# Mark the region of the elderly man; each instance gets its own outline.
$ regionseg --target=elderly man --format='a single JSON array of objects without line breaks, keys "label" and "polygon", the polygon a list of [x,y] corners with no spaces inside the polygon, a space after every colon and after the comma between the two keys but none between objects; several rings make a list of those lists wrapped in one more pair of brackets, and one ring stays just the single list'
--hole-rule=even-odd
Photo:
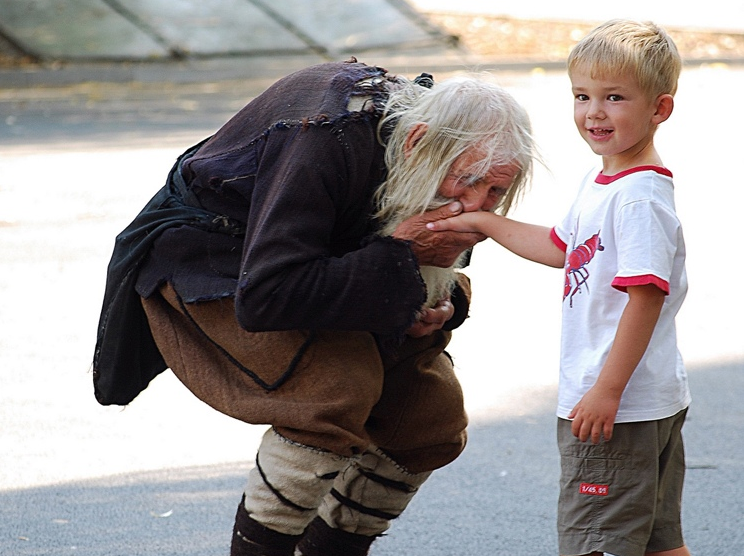
[{"label": "elderly man", "polygon": [[283,78],[243,108],[210,138],[181,155],[163,188],[118,239],[111,262],[94,363],[94,384],[99,403],[126,404],[167,366],[199,398],[217,410],[248,423],[272,425],[263,437],[236,518],[230,555],[362,556],[403,510],[432,471],[453,461],[465,447],[467,422],[461,391],[446,349],[451,332],[467,318],[470,282],[457,269],[482,235],[428,232],[426,222],[463,211],[506,211],[528,182],[532,170],[533,146],[527,114],[503,89],[474,78],[456,78],[435,85],[427,73],[412,81],[355,61],[315,65]]}]

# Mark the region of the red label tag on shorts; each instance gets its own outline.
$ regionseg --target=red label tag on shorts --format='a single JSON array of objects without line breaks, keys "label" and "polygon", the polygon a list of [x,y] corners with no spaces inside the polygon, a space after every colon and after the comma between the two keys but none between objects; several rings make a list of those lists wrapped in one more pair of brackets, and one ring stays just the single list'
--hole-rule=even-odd
[{"label": "red label tag on shorts", "polygon": [[581,483],[579,490],[580,494],[588,495],[601,496],[607,496],[609,492],[609,485],[603,485],[587,483]]}]

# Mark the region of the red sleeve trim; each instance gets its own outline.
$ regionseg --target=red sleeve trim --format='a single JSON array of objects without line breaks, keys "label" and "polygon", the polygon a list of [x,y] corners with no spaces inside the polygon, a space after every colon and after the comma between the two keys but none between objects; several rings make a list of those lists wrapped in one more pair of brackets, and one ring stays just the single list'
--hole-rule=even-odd
[{"label": "red sleeve trim", "polygon": [[628,277],[618,277],[614,279],[611,285],[615,288],[623,292],[627,292],[627,287],[632,286],[636,286],[652,284],[661,289],[667,296],[670,292],[669,282],[654,275],[649,274],[645,275]]},{"label": "red sleeve trim", "polygon": [[555,231],[555,228],[552,228],[550,232],[550,237],[554,244],[560,249],[564,252],[566,252],[568,247],[567,244],[562,241]]}]

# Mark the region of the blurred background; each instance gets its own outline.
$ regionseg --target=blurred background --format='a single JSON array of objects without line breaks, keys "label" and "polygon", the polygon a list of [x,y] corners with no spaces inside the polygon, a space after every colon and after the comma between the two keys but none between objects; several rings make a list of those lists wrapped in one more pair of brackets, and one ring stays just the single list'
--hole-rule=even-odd
[{"label": "blurred background", "polygon": [[[563,217],[581,179],[598,161],[576,134],[564,61],[570,47],[597,23],[613,17],[649,18],[669,29],[685,61],[674,113],[658,132],[657,147],[675,178],[677,207],[686,232],[690,292],[678,319],[679,344],[688,366],[694,400],[686,430],[689,469],[685,513],[688,541],[695,554],[744,552],[744,446],[744,318],[743,265],[738,244],[743,181],[737,165],[742,155],[744,68],[744,4],[720,0],[687,6],[672,1],[574,4],[527,0],[510,5],[490,1],[314,0],[0,0],[0,554],[225,554],[236,505],[262,429],[234,421],[200,403],[167,371],[126,408],[98,406],[93,397],[90,368],[107,265],[115,237],[162,184],[177,155],[212,132],[276,78],[308,64],[351,57],[412,77],[425,70],[440,80],[462,72],[475,72],[506,87],[527,109],[546,165],[537,169],[532,188],[512,216],[550,226]],[[455,336],[451,350],[472,420],[470,445],[460,459],[427,482],[411,510],[375,548],[375,555],[553,554],[557,466],[553,431],[562,287],[562,273],[522,261],[489,243],[478,245],[469,271],[475,290],[471,317]]]},{"label": "blurred background", "polygon": [[[653,20],[675,31],[675,38],[687,57],[712,61],[741,56],[744,6],[723,0],[711,0],[704,9],[680,6],[668,1],[652,2],[629,0],[619,6],[602,3],[564,5],[542,0],[507,3],[473,0],[462,0],[456,3],[442,0],[312,0],[211,0],[4,0],[0,5],[0,64],[15,69],[5,80],[24,74],[29,81],[47,76],[40,70],[77,66],[78,73],[60,73],[56,79],[80,79],[80,70],[88,68],[96,80],[147,78],[149,69],[158,68],[157,81],[180,73],[179,80],[201,78],[195,70],[204,69],[208,60],[212,70],[243,77],[258,77],[282,65],[284,69],[317,61],[341,59],[350,55],[382,58],[400,65],[406,57],[441,65],[448,64],[482,66],[494,63],[563,62],[567,48],[595,23],[618,16]],[[102,62],[118,62],[104,68]]]}]

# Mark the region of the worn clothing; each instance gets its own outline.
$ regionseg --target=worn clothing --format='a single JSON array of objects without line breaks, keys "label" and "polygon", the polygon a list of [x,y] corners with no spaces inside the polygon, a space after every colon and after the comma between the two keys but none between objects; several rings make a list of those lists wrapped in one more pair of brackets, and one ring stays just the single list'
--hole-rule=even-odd
[{"label": "worn clothing", "polygon": [[151,334],[136,288],[139,270],[146,259],[155,239],[167,228],[182,226],[196,227],[215,233],[238,235],[244,233],[240,225],[201,208],[183,181],[180,172],[180,160],[197,150],[198,144],[180,157],[169,174],[165,185],[148,203],[128,227],[117,236],[111,260],[108,267],[106,285],[93,361],[93,379],[95,398],[103,405],[117,404],[126,405],[140,393],[155,376],[167,368]]},{"label": "worn clothing", "polygon": [[[140,272],[136,291],[148,298],[164,280],[170,282],[186,303],[234,296],[237,319],[247,331],[264,331],[311,329],[361,330],[384,334],[399,334],[413,323],[424,298],[416,261],[406,243],[374,236],[373,195],[385,175],[384,150],[376,135],[380,112],[373,107],[386,96],[388,80],[383,69],[357,64],[325,64],[292,74],[276,83],[237,114],[182,165],[183,178],[203,209],[245,223],[245,237],[235,237],[186,226],[168,229],[154,242],[150,259]],[[370,96],[369,111],[349,112],[347,108],[352,96]]]},{"label": "worn clothing", "polygon": [[[109,271],[93,365],[96,397],[102,404],[128,404],[166,365],[159,356],[138,299],[151,297],[167,281],[185,304],[222,299],[233,304],[238,323],[247,331],[364,331],[372,334],[379,348],[394,351],[426,297],[417,262],[407,242],[376,236],[373,195],[385,176],[384,151],[377,134],[382,105],[397,81],[380,68],[357,63],[329,63],[307,68],[280,80],[251,102],[202,145],[183,153],[164,187],[117,240]],[[457,315],[444,327],[449,331],[464,322],[469,301],[458,288],[452,295]]]},{"label": "worn clothing", "polygon": [[559,554],[588,554],[596,551],[622,556],[642,556],[648,552],[672,550],[684,545],[681,523],[681,502],[685,471],[684,445],[681,433],[687,409],[674,416],[656,421],[619,424],[615,426],[612,440],[598,445],[580,441],[571,433],[571,421],[558,419],[557,435],[561,458],[561,489],[558,510]]},{"label": "worn clothing", "polygon": [[317,515],[317,509],[323,500],[332,490],[334,481],[350,464],[350,458],[339,456],[330,452],[304,446],[282,436],[275,429],[271,428],[264,433],[256,455],[255,466],[249,470],[243,505],[252,519],[273,530],[288,535],[302,535],[309,524]]},{"label": "worn clothing", "polygon": [[675,319],[687,292],[685,265],[685,245],[681,225],[675,213],[672,173],[663,167],[643,166],[612,176],[592,173],[586,178],[568,215],[553,231],[553,239],[566,253],[558,416],[564,419],[596,381],[614,340],[618,324],[628,299],[626,287],[653,283],[667,294],[649,346],[624,391],[616,418],[617,423],[654,420],[672,416],[689,405],[691,399],[684,365],[677,346]]},{"label": "worn clothing", "polygon": [[357,63],[329,63],[307,68],[280,80],[247,105],[209,139],[187,151],[177,160],[163,188],[118,239],[111,265],[94,364],[96,393],[100,403],[128,403],[166,364],[195,395],[219,411],[250,423],[269,423],[290,440],[347,457],[363,453],[372,444],[413,472],[429,471],[452,461],[464,448],[466,420],[461,390],[445,349],[452,329],[464,321],[469,305],[469,285],[463,274],[452,298],[456,313],[443,330],[422,339],[409,338],[403,333],[415,321],[426,294],[418,263],[407,242],[378,236],[373,194],[385,178],[384,147],[377,133],[384,103],[398,80],[379,68]]},{"label": "worn clothing", "polygon": [[199,398],[221,412],[249,423],[270,423],[284,436],[298,443],[349,457],[361,454],[372,444],[381,448],[401,465],[413,472],[433,470],[454,460],[465,447],[467,421],[462,393],[450,359],[444,351],[451,333],[441,331],[423,338],[406,340],[392,357],[381,357],[371,333],[355,331],[301,331],[247,332],[238,325],[231,300],[227,299],[185,305],[170,285],[165,285],[160,292],[143,301],[155,337],[163,355],[176,376]]},{"label": "worn clothing", "polygon": [[321,64],[284,77],[248,104],[211,137],[179,156],[164,186],[117,239],[109,270],[94,359],[95,396],[101,404],[128,404],[166,365],[201,401],[226,414],[249,423],[273,425],[262,441],[235,521],[231,554],[292,554],[306,529],[310,532],[302,548],[325,554],[366,554],[372,541],[401,513],[430,472],[453,461],[465,448],[467,419],[462,392],[446,349],[452,331],[466,319],[470,298],[469,280],[461,273],[451,298],[455,313],[442,329],[418,339],[404,333],[416,322],[426,298],[426,287],[410,242],[381,236],[376,218],[375,193],[386,178],[384,132],[379,126],[389,93],[402,82],[379,68],[354,62]]}]

